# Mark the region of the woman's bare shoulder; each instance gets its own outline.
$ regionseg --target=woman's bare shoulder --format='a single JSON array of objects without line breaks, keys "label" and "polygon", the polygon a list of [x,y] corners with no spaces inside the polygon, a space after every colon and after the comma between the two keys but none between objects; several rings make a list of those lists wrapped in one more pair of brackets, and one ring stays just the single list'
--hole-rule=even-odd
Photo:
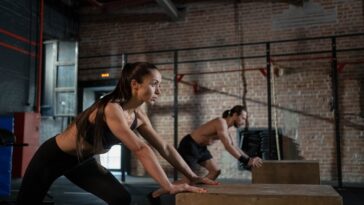
[{"label": "woman's bare shoulder", "polygon": [[106,103],[104,111],[106,115],[106,113],[116,114],[114,113],[118,111],[123,111],[123,109],[119,103],[115,102],[109,102],[107,103]]},{"label": "woman's bare shoulder", "polygon": [[147,114],[143,108],[139,107],[135,109],[135,113],[137,117],[143,118],[148,117]]}]

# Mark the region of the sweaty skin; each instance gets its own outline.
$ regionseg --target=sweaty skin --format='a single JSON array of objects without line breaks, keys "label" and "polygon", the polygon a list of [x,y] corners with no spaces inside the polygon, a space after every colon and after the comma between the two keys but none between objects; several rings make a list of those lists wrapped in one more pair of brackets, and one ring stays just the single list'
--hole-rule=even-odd
[{"label": "sweaty skin", "polygon": [[[228,129],[232,126],[238,127],[244,125],[246,121],[248,112],[244,111],[239,115],[235,113],[231,116],[225,118],[219,117],[209,121],[202,125],[196,129],[190,134],[193,140],[199,145],[208,146],[220,140],[223,144],[226,150],[234,157],[238,159],[242,156],[249,158],[249,156],[244,152],[236,146],[235,146],[231,137],[229,134]],[[209,172],[205,177],[214,181],[220,173],[218,166],[214,159],[210,159],[205,161],[201,165],[205,167]],[[255,157],[249,159],[248,165],[255,167],[262,167],[262,161],[259,157]],[[156,198],[165,193],[165,190],[159,189],[152,193],[152,197]],[[183,179],[173,182],[175,184],[183,183],[187,181],[184,177]]]},{"label": "sweaty skin", "polygon": [[225,118],[219,117],[209,121],[196,129],[191,133],[191,136],[195,142],[201,145],[209,146],[219,140],[222,142],[226,150],[233,156],[238,159],[242,155],[248,157],[247,155],[234,145],[232,140],[229,134],[228,129],[233,126],[237,127],[245,125],[247,114],[246,112],[242,112],[239,116],[235,114],[232,116]]}]

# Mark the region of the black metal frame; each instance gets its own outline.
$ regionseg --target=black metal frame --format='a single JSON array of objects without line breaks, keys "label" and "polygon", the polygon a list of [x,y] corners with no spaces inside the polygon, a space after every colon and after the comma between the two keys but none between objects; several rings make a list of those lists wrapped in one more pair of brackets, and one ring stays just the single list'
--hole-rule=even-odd
[{"label": "black metal frame", "polygon": [[[324,54],[331,54],[332,58],[331,64],[332,74],[332,80],[334,104],[335,120],[336,151],[338,180],[338,187],[342,188],[342,175],[341,152],[340,142],[341,144],[340,121],[338,80],[337,65],[337,58],[336,54],[339,52],[358,51],[363,51],[364,48],[338,49],[336,47],[336,39],[345,37],[364,36],[364,33],[355,33],[353,34],[335,35],[319,37],[303,38],[281,40],[233,44],[213,46],[196,47],[175,49],[158,50],[152,51],[136,52],[132,52],[109,55],[97,55],[80,57],[80,59],[105,57],[116,56],[125,56],[125,64],[127,61],[127,56],[134,55],[164,53],[174,53],[173,62],[167,62],[153,63],[156,65],[168,65],[173,64],[174,82],[174,146],[177,146],[178,136],[178,84],[177,80],[178,70],[178,65],[181,64],[202,62],[221,61],[237,60],[262,58],[266,59],[267,78],[268,122],[268,129],[270,134],[272,130],[272,117],[271,86],[270,78],[271,74],[271,57],[294,56],[301,55]],[[253,45],[265,45],[266,47],[266,51],[265,55],[245,56],[241,56],[226,58],[221,58],[205,59],[185,61],[178,61],[178,52],[183,51],[197,50],[218,48],[237,47]],[[324,50],[308,52],[287,53],[271,54],[271,45],[278,43],[293,42],[315,40],[322,40],[324,39],[331,39],[331,50]],[[175,170],[174,175],[174,179],[177,179],[177,171]],[[99,67],[89,68],[87,69],[100,69]],[[122,176],[122,181],[125,181],[125,175]],[[126,170],[123,164],[122,170]]]}]

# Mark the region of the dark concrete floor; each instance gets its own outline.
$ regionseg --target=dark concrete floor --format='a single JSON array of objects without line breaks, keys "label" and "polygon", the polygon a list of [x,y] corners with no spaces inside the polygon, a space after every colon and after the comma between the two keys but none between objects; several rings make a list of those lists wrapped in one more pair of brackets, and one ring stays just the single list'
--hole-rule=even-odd
[{"label": "dark concrete floor", "polygon": [[[90,193],[86,192],[80,188],[73,184],[68,179],[64,177],[60,177],[55,181],[44,200],[44,204],[65,205],[105,205],[106,203],[102,200]],[[158,188],[158,184],[154,182],[151,178],[143,177],[135,177],[127,176],[124,185],[129,192],[132,196],[132,205],[149,205],[146,197],[148,193]],[[12,179],[12,189],[11,196],[6,199],[0,200],[0,205],[13,205],[22,179]],[[170,204],[174,204],[174,198],[172,197],[164,196],[162,199],[162,205]],[[115,174],[117,178],[121,178],[119,174]]]},{"label": "dark concrete floor", "polygon": [[[45,204],[64,205],[103,205],[106,203],[90,193],[86,192],[74,185],[63,176],[55,181],[48,193],[50,194],[45,199]],[[127,176],[124,184],[127,189],[132,195],[132,205],[149,205],[146,196],[150,191],[154,190],[159,187],[151,178]],[[336,188],[334,187],[339,194],[343,197],[344,205],[362,205],[364,201],[364,187]],[[0,205],[13,205],[16,197],[18,188],[21,181],[20,179],[12,180],[12,192],[10,197],[5,199],[0,200]],[[171,205],[175,204],[174,197],[170,196],[162,196],[162,205]],[[242,181],[237,182],[233,180],[218,180],[223,183],[250,183]],[[120,178],[120,174],[114,174],[119,178]]]}]

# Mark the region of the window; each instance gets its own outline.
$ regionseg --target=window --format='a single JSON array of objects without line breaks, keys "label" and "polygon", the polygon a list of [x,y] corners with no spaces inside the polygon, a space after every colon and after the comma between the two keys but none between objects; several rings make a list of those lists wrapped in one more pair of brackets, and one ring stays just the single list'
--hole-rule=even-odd
[{"label": "window", "polygon": [[71,41],[47,41],[45,44],[45,65],[43,85],[42,110],[42,115],[51,116],[75,116],[77,107],[77,69],[78,47],[78,43]]}]

